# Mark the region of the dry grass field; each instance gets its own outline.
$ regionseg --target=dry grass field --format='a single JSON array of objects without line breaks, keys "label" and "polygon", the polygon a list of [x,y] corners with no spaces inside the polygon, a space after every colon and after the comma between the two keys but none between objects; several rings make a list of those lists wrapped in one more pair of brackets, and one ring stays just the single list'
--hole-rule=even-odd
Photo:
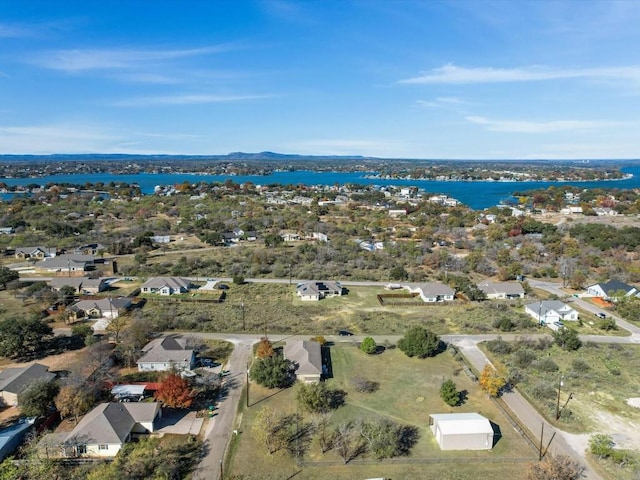
[{"label": "dry grass field", "polygon": [[[535,452],[515,431],[495,406],[461,370],[461,364],[448,352],[426,359],[409,358],[397,349],[388,349],[381,354],[368,356],[349,344],[330,347],[334,377],[328,380],[329,386],[347,391],[346,404],[333,412],[330,422],[334,425],[358,419],[389,418],[401,424],[417,427],[420,436],[407,457],[380,461],[364,456],[345,464],[333,449],[323,455],[315,441],[311,441],[302,458],[293,458],[290,454],[281,451],[269,456],[263,444],[259,444],[252,432],[253,421],[262,407],[269,407],[281,413],[293,413],[297,410],[293,389],[269,390],[252,384],[250,388],[250,408],[245,408],[240,416],[239,433],[234,442],[229,467],[229,473],[243,479],[270,479],[291,478],[295,474],[295,479],[359,479],[377,477],[412,480],[428,478],[463,479],[480,474],[489,474],[507,476],[515,480],[524,478],[527,463],[537,458]],[[479,412],[498,425],[501,435],[492,451],[441,451],[428,427],[429,413],[445,413],[450,412]],[[443,379],[454,379],[459,390],[466,391],[466,399],[460,407],[449,407],[439,398],[439,388]],[[359,393],[351,386],[351,378],[357,375],[379,382],[379,389],[372,393]],[[311,415],[305,414],[303,423],[311,421]]]}]

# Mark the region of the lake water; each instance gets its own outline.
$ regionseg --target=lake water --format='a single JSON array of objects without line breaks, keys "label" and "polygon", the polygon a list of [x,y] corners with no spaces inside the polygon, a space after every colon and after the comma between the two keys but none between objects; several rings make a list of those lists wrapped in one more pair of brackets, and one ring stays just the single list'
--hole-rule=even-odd
[{"label": "lake water", "polygon": [[[362,172],[347,173],[335,172],[313,172],[307,171],[277,172],[264,176],[256,175],[236,176],[188,174],[93,174],[59,175],[35,178],[10,178],[1,180],[10,186],[34,184],[45,185],[49,183],[68,183],[78,185],[101,182],[107,184],[113,181],[139,185],[143,193],[152,194],[156,185],[174,185],[186,182],[194,183],[203,182],[209,183],[222,182],[229,179],[236,183],[251,182],[257,185],[279,184],[286,185],[334,185],[355,184],[389,186],[415,186],[423,190],[428,194],[444,194],[454,198],[473,209],[479,210],[496,205],[510,197],[513,192],[545,188],[550,186],[573,185],[585,188],[618,188],[623,189],[640,188],[640,166],[622,168],[623,172],[633,174],[632,178],[614,181],[570,182],[486,182],[380,179],[367,178]],[[13,196],[2,194],[3,199],[9,199]]]}]

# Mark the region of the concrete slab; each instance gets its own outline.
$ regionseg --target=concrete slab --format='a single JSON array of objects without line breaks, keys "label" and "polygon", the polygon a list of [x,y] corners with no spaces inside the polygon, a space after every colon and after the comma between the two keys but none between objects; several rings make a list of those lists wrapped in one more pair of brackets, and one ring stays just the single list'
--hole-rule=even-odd
[{"label": "concrete slab", "polygon": [[163,433],[168,433],[186,435],[198,435],[202,427],[205,418],[197,418],[197,412],[193,411],[166,410],[158,421],[156,428],[156,432]]}]

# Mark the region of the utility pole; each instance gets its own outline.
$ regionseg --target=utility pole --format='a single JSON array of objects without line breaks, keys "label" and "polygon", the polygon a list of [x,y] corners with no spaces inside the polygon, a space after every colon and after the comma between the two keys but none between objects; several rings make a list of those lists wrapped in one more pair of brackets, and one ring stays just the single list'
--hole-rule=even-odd
[{"label": "utility pole", "polygon": [[556,413],[555,417],[557,421],[560,417],[560,398],[561,388],[563,384],[564,375],[561,375],[558,386],[558,391],[556,407]]},{"label": "utility pole", "polygon": [[223,466],[223,460],[220,460],[220,480],[222,480],[224,479]]},{"label": "utility pole", "polygon": [[292,281],[292,275],[291,271],[292,265],[291,263],[288,264],[289,276],[289,285],[291,285]]},{"label": "utility pole", "polygon": [[245,306],[244,302],[241,303],[242,317],[242,325],[243,333],[245,330]]},{"label": "utility pole", "polygon": [[250,386],[249,377],[249,362],[247,362],[246,375],[246,406],[248,409],[249,405],[249,390]]}]

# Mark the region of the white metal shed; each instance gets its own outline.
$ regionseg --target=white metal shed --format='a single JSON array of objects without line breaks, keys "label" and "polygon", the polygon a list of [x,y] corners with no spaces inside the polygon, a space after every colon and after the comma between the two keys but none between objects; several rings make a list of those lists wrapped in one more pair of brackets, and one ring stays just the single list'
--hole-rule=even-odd
[{"label": "white metal shed", "polygon": [[490,450],[493,446],[494,431],[489,420],[478,413],[453,413],[449,414],[430,414],[430,427],[436,439],[442,450]]}]

